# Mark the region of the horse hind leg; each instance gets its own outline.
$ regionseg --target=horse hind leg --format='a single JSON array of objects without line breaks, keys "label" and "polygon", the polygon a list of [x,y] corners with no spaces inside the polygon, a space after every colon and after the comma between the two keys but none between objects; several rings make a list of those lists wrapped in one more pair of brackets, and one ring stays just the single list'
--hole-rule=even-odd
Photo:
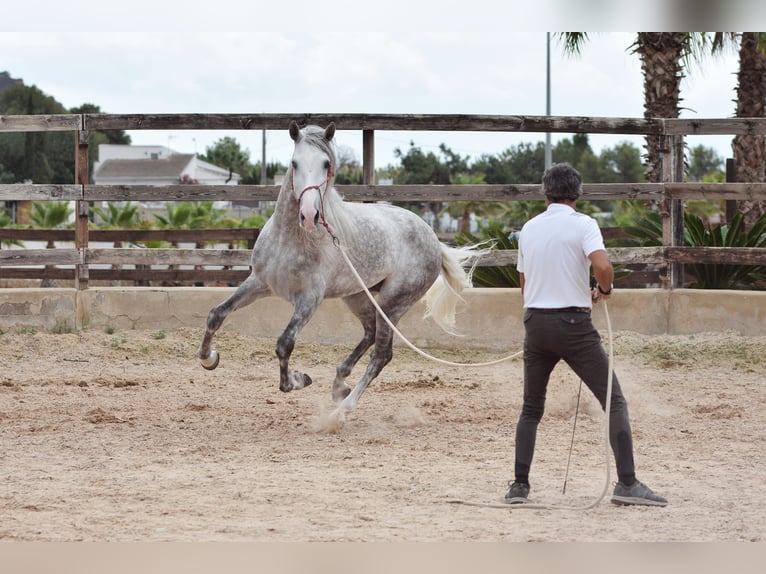
[{"label": "horse hind leg", "polygon": [[354,367],[375,341],[376,323],[376,311],[364,292],[344,299],[351,312],[360,320],[364,330],[363,338],[346,358],[337,366],[332,388],[332,398],[334,402],[339,402],[349,395],[351,388],[345,381],[352,371]]},{"label": "horse hind leg", "polygon": [[392,347],[393,341],[391,329],[386,324],[385,328],[378,327],[375,338],[375,344],[371,354],[370,359],[364,373],[354,388],[340,403],[333,414],[336,420],[341,424],[345,422],[346,415],[354,411],[362,395],[370,384],[380,373],[387,364],[391,361],[393,354]]},{"label": "horse hind leg", "polygon": [[[369,385],[382,371],[385,366],[393,359],[393,330],[382,317],[376,316],[375,343],[366,370],[354,388],[337,407],[333,415],[340,425],[345,421],[346,415],[355,410],[359,400]],[[414,303],[406,294],[400,297],[392,297],[394,304],[390,300],[387,306],[384,301],[379,303],[393,325],[397,324],[400,319]]]},{"label": "horse hind leg", "polygon": [[206,329],[197,355],[203,367],[208,370],[213,370],[219,365],[220,355],[216,350],[212,348],[212,340],[215,334],[220,328],[228,315],[232,312],[253,302],[259,298],[270,294],[269,290],[259,284],[254,275],[250,275],[235,291],[232,295],[220,304],[210,310],[206,323]]}]

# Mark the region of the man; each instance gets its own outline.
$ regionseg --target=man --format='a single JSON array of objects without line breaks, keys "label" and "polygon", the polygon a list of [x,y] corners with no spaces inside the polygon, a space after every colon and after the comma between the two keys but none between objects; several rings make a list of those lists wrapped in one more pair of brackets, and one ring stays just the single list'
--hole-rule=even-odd
[{"label": "man", "polygon": [[[546,196],[547,210],[524,224],[520,233],[517,265],[525,308],[524,375],[523,405],[516,429],[515,462],[515,479],[505,497],[507,504],[526,503],[530,489],[529,477],[538,425],[543,415],[549,377],[556,364],[563,359],[581,379],[605,409],[609,369],[607,356],[598,333],[592,324],[590,314],[592,304],[610,298],[614,275],[597,222],[593,218],[575,211],[575,204],[582,191],[581,175],[567,163],[553,165],[543,175],[542,188]],[[655,494],[635,477],[632,438],[627,405],[615,374],[612,379],[609,438],[616,463],[618,479],[611,501],[615,504],[665,506],[668,500]],[[592,265],[597,287],[591,289],[589,278]]]}]

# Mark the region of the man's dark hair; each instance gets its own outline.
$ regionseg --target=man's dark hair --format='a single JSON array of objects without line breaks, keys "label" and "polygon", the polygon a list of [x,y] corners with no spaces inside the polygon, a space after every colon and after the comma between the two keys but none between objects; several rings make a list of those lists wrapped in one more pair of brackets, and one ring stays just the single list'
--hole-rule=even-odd
[{"label": "man's dark hair", "polygon": [[565,200],[574,201],[578,199],[582,192],[582,178],[579,172],[569,164],[565,162],[553,165],[544,172],[542,179],[542,188],[545,195],[553,202],[560,202]]}]

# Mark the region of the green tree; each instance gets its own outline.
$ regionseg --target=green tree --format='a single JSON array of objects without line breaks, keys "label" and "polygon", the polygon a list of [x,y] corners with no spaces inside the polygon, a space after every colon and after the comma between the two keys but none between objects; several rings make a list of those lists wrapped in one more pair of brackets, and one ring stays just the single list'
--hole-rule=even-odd
[{"label": "green tree", "polygon": [[503,215],[508,224],[509,229],[513,231],[519,231],[525,222],[546,210],[546,203],[542,200],[535,201],[533,200],[520,200],[516,201],[508,202],[507,208]]},{"label": "green tree", "polygon": [[[166,203],[166,217],[155,213],[154,216],[161,228],[176,229],[202,229],[218,227],[225,215],[225,210],[215,209],[213,201],[204,201],[200,202],[170,202]],[[177,247],[177,243],[172,246]]]},{"label": "green tree", "polygon": [[644,181],[644,171],[639,149],[629,142],[622,142],[613,147],[604,148],[598,158],[598,177],[592,181],[595,183],[632,183]]},{"label": "green tree", "polygon": [[[644,81],[644,118],[677,118],[680,114],[680,85],[685,71],[690,69],[692,61],[700,62],[705,54],[709,51],[715,52],[721,44],[723,36],[704,33],[674,32],[638,32],[634,43],[628,48],[640,58]],[[663,137],[651,134],[646,136],[647,159],[646,164],[646,175],[648,182],[662,182],[661,159],[664,150]],[[571,54],[579,54],[583,46],[589,39],[587,33],[577,32],[564,32],[557,35],[564,42],[564,52]]]},{"label": "green tree", "polygon": [[[517,239],[512,239],[499,222],[490,222],[487,227],[481,230],[478,236],[464,231],[456,237],[456,244],[461,245],[475,245],[479,243],[489,243],[492,249],[507,250],[518,249]],[[485,266],[476,268],[473,273],[472,280],[473,285],[480,287],[520,287],[520,281],[519,274],[514,265],[494,267]]]},{"label": "green tree", "polygon": [[395,148],[393,153],[396,158],[400,160],[402,170],[398,172],[394,180],[395,184],[450,184],[450,174],[447,165],[440,160],[437,155],[432,152],[425,153],[411,141],[410,146],[406,153],[402,152],[400,148]]},{"label": "green tree", "polygon": [[[0,210],[0,228],[7,227],[11,225],[11,219],[4,211]],[[13,240],[3,239],[0,241],[0,245],[5,246],[13,246],[24,247],[23,242],[19,240]]]},{"label": "green tree", "polygon": [[[118,229],[128,229],[138,227],[141,225],[142,220],[140,216],[140,206],[129,201],[124,203],[107,202],[107,209],[93,206],[92,210],[101,220],[101,226],[105,228]],[[123,248],[123,241],[116,241],[112,244],[114,248]],[[118,264],[113,264],[111,268],[116,269],[122,266]],[[140,264],[137,268],[143,268]]]},{"label": "green tree", "polygon": [[[74,136],[68,132],[20,132],[18,133],[0,133],[0,164],[3,164],[6,174],[11,174],[12,181],[21,182],[29,180],[35,183],[74,183]],[[35,86],[27,86],[20,84],[0,92],[0,114],[9,115],[43,115],[73,113],[101,113],[99,107],[92,104],[87,104],[67,110],[52,97],[45,94]],[[89,163],[91,169],[97,157],[99,143],[130,143],[130,138],[121,130],[102,131],[90,132]]]},{"label": "green tree", "polygon": [[[447,206],[443,211],[447,211],[451,216],[459,218],[457,231],[460,233],[471,233],[471,215],[479,217],[495,217],[503,213],[506,208],[506,202],[500,202],[474,201],[468,200],[466,201],[457,201],[449,202]],[[461,173],[453,176],[451,183],[457,185],[476,185],[484,183],[484,175],[481,173]]]},{"label": "green tree", "polygon": [[[598,159],[590,146],[588,134],[574,134],[572,139],[564,139],[558,142],[552,151],[552,158],[554,163],[567,162],[578,170],[583,177],[583,181],[594,182],[600,182]],[[538,180],[543,175],[541,171]]]},{"label": "green tree", "polygon": [[[52,229],[65,227],[70,216],[74,211],[68,202],[63,202],[49,201],[47,202],[33,202],[30,217],[34,226],[46,229]],[[53,240],[49,240],[46,248],[54,248],[55,244]]]},{"label": "green tree", "polygon": [[[425,153],[411,141],[409,149],[404,154],[399,147],[394,149],[394,156],[401,161],[401,169],[394,172],[394,183],[407,185],[418,184],[440,184],[445,185],[451,183],[451,177],[449,166],[441,160],[437,155],[432,152]],[[436,214],[442,212],[442,202],[427,202],[429,209]],[[439,218],[435,219],[435,228],[439,230]],[[416,207],[411,203],[406,201],[404,205],[412,208]]]},{"label": "green tree", "polygon": [[[744,214],[738,212],[727,225],[715,225],[705,224],[702,218],[685,213],[685,237],[687,245],[703,247],[733,247],[766,248],[766,214],[760,217],[750,229],[746,231]],[[715,289],[752,289],[766,282],[766,266],[731,264],[685,264],[685,274],[692,276],[695,280],[690,284],[690,288]]]},{"label": "green tree", "polygon": [[352,148],[342,145],[337,147],[337,162],[335,176],[335,183],[340,185],[357,184],[363,183],[364,178],[362,166],[360,165]]},{"label": "green tree", "polygon": [[[70,170],[68,181],[60,168],[60,161],[67,152],[72,163],[74,160],[74,143],[71,134],[54,132],[0,133],[0,161],[13,176],[16,182],[30,181],[37,183],[72,183],[74,173]],[[0,92],[0,114],[10,115],[61,114],[67,112],[63,106],[34,86],[28,87],[20,84]]]},{"label": "green tree", "polygon": [[233,138],[229,136],[225,136],[206,148],[206,154],[199,157],[203,160],[238,174],[243,177],[249,175],[252,171],[252,167],[250,163],[250,155],[248,150],[243,150],[238,142]]},{"label": "green tree", "polygon": [[[89,159],[89,181],[92,181],[93,167],[98,160],[99,144],[131,145],[131,137],[123,130],[108,130],[106,131],[91,131],[89,134],[89,147],[88,151]],[[69,109],[69,113],[76,114],[99,114],[103,113],[98,105],[86,103],[79,106]],[[74,156],[66,158],[64,169],[72,173],[74,169]]]},{"label": "green tree", "polygon": [[8,184],[14,182],[15,178],[14,174],[6,169],[4,165],[0,162],[0,184]]},{"label": "green tree", "polygon": [[101,218],[101,227],[116,229],[129,229],[139,227],[141,223],[140,206],[129,201],[124,203],[107,202],[106,209],[98,207],[93,207],[92,211]]},{"label": "green tree", "polygon": [[484,173],[486,184],[521,184],[540,183],[545,164],[545,146],[543,142],[536,143],[523,143],[510,147],[496,155],[481,155],[473,165],[473,169]]},{"label": "green tree", "polygon": [[688,181],[698,182],[702,182],[706,176],[712,175],[722,171],[724,166],[724,161],[713,148],[706,147],[702,145],[698,145],[690,149],[689,154],[689,165],[687,175]]},{"label": "green tree", "polygon": [[59,228],[63,227],[67,224],[69,217],[73,212],[73,209],[68,202],[46,201],[48,202],[33,202],[32,206],[31,219],[34,225],[41,228],[50,229]]}]

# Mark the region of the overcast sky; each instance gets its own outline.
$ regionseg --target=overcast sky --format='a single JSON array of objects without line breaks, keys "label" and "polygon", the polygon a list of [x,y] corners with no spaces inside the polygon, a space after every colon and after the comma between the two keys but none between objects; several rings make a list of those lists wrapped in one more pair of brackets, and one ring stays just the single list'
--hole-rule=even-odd
[{"label": "overcast sky", "polygon": [[[546,115],[546,33],[519,25],[518,3],[498,0],[475,0],[457,6],[473,8],[471,12],[452,11],[442,23],[435,18],[433,2],[411,2],[416,18],[403,19],[402,2],[360,4],[336,0],[333,12],[321,9],[325,4],[292,0],[295,19],[273,12],[273,3],[226,1],[207,4],[204,16],[189,21],[189,3],[133,0],[128,9],[115,3],[84,1],[88,8],[78,28],[105,32],[58,32],[55,19],[34,20],[37,30],[13,14],[0,25],[0,69],[41,89],[68,107],[94,102],[106,113],[387,113]],[[593,32],[580,57],[566,56],[555,37],[551,42],[551,114],[560,116],[643,117],[643,93],[640,60],[629,49],[636,33]],[[425,151],[436,151],[442,141],[459,154],[475,159],[483,153],[495,154],[515,144],[543,140],[545,134],[454,134],[443,132],[376,132],[376,167],[395,162],[393,148],[407,149],[411,140]],[[683,117],[709,118],[733,116],[737,63],[735,51],[693,69],[682,85]],[[131,132],[133,144],[166,144],[180,152],[202,152],[223,135],[232,135],[249,151],[253,162],[260,160],[262,132]],[[267,160],[287,163],[292,149],[287,129],[267,132]],[[593,135],[590,142],[596,151],[624,140],[642,147],[642,137]],[[713,146],[722,157],[730,155],[730,137],[691,138],[688,144]],[[361,132],[338,132],[338,144],[351,147],[361,159]],[[418,29],[418,17],[432,25]],[[569,10],[585,0],[562,4]],[[117,11],[104,18],[105,5]],[[394,26],[380,24],[395,20],[405,24]],[[553,143],[569,134],[553,135]],[[588,5],[605,4],[599,0],[592,0]]]}]

